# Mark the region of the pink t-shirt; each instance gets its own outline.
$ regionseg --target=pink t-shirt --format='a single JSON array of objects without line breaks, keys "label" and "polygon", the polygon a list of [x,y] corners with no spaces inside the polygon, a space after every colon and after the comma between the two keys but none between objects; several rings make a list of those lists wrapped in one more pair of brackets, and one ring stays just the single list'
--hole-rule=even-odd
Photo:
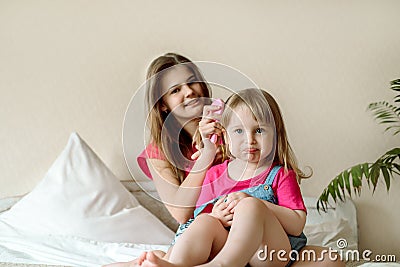
[{"label": "pink t-shirt", "polygon": [[[251,187],[259,185],[264,183],[270,171],[274,165],[255,177],[249,179],[238,181],[229,178],[227,170],[229,161],[228,160],[220,164],[212,167],[208,170],[204,180],[201,192],[196,205],[198,207],[207,202],[219,196],[242,190]],[[307,212],[304,204],[299,185],[298,184],[294,170],[289,170],[285,173],[284,168],[281,168],[278,172],[272,184],[272,189],[277,199],[278,205],[289,208],[293,210],[303,210]],[[212,207],[208,205],[203,212],[211,212]]]},{"label": "pink t-shirt", "polygon": [[153,179],[148,166],[147,163],[147,159],[155,159],[166,160],[165,156],[153,142],[150,142],[146,147],[140,154],[137,158],[137,162],[139,166],[143,172],[148,178]]},{"label": "pink t-shirt", "polygon": [[[153,179],[149,167],[147,163],[147,159],[157,159],[167,161],[166,157],[162,151],[161,152],[158,146],[157,146],[152,142],[151,141],[146,147],[139,155],[137,158],[137,162],[140,168],[143,172],[148,178]],[[193,166],[186,166],[185,169],[185,176],[187,176]]]}]

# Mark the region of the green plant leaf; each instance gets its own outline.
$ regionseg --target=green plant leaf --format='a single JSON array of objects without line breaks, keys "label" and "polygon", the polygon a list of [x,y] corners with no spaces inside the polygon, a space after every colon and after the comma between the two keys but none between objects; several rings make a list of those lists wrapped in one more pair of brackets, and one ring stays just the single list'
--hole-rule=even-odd
[{"label": "green plant leaf", "polygon": [[364,163],[362,166],[363,172],[367,182],[369,189],[371,188],[370,175],[370,171],[369,173],[370,168],[369,163]]},{"label": "green plant leaf", "polygon": [[[360,195],[362,186],[362,179],[365,178],[370,189],[372,184],[372,195],[375,191],[381,174],[386,185],[386,189],[389,190],[391,184],[391,180],[394,174],[400,175],[400,148],[393,148],[380,157],[373,163],[365,163],[356,165],[345,170],[337,175],[328,185],[323,191],[317,202],[317,210],[320,211],[320,209],[326,211],[330,197],[336,202],[339,198],[342,202],[346,197],[346,191],[351,198],[353,190],[356,195]],[[394,129],[394,135],[400,133],[400,106],[392,105],[385,101],[379,101],[381,102],[370,103],[366,109],[371,110],[378,123],[387,125],[385,132]],[[400,93],[400,79],[391,80],[391,85],[390,89]],[[394,99],[394,103],[400,103],[400,94],[398,93]]]},{"label": "green plant leaf", "polygon": [[390,130],[391,129],[395,128],[399,128],[399,130],[395,131],[393,135],[396,135],[400,129],[400,124],[399,126],[395,125],[396,126],[390,126],[385,129],[385,132]]},{"label": "green plant leaf", "polygon": [[353,189],[355,193],[360,194],[361,184],[362,184],[361,179],[362,174],[361,169],[361,165],[356,165],[351,169],[352,181]]},{"label": "green plant leaf", "polygon": [[[400,128],[400,114],[399,107],[392,105],[385,101],[380,101],[382,102],[378,102],[372,103],[368,105],[368,109],[372,111],[375,118],[380,124],[392,124],[386,128],[385,131],[387,131],[393,128]],[[397,130],[395,134],[399,133],[397,132]]]},{"label": "green plant leaf", "polygon": [[346,169],[343,173],[343,176],[345,184],[346,189],[350,197],[351,197],[351,190],[350,186],[349,173]]},{"label": "green plant leaf", "polygon": [[395,155],[400,157],[400,148],[396,148],[392,149],[385,153],[386,154],[391,155]]},{"label": "green plant leaf", "polygon": [[333,186],[336,194],[338,198],[342,201],[344,200],[341,195],[341,193],[339,187],[339,175],[337,178],[333,180]]},{"label": "green plant leaf", "polygon": [[390,89],[397,91],[400,91],[400,79],[394,79],[396,80],[392,80],[390,83],[391,85]]},{"label": "green plant leaf", "polygon": [[[400,173],[400,165],[399,164],[395,164],[394,162],[393,167],[396,168]],[[399,174],[399,173],[398,172],[398,174]]]},{"label": "green plant leaf", "polygon": [[327,210],[328,200],[329,195],[328,194],[327,187],[323,192],[319,198],[317,202],[317,209],[319,213],[320,209],[320,208],[325,212]]},{"label": "green plant leaf", "polygon": [[381,166],[381,171],[384,177],[384,178],[386,185],[387,191],[389,191],[390,185],[390,179],[391,175],[389,173],[387,168],[383,166]]},{"label": "green plant leaf", "polygon": [[322,197],[320,197],[317,202],[317,209],[319,212],[321,208],[324,212],[326,212],[327,206],[327,202],[325,202],[325,201],[320,198]]},{"label": "green plant leaf", "polygon": [[380,173],[379,169],[379,165],[375,163],[373,164],[372,164],[370,172],[371,172],[371,182],[373,186],[373,193],[375,190],[377,185],[378,179]]},{"label": "green plant leaf", "polygon": [[345,199],[345,186],[344,182],[343,173],[341,173],[337,176],[337,180],[342,194]]},{"label": "green plant leaf", "polygon": [[335,202],[336,202],[336,191],[334,189],[333,183],[331,183],[328,187],[329,194],[330,194]]}]

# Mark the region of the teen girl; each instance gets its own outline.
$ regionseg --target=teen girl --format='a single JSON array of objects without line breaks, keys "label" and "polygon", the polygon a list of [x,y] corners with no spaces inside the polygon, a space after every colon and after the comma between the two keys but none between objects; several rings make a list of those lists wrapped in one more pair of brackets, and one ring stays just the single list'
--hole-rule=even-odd
[{"label": "teen girl", "polygon": [[196,65],[188,59],[178,54],[169,53],[154,60],[150,66],[147,75],[147,82],[146,101],[148,109],[148,117],[151,139],[150,143],[137,159],[139,165],[145,174],[154,182],[160,197],[173,217],[180,223],[185,223],[192,217],[195,204],[198,198],[207,169],[213,162],[216,153],[215,146],[211,146],[195,160],[191,160],[195,150],[192,142],[194,134],[198,129],[202,136],[221,135],[221,125],[216,121],[220,118],[212,112],[217,111],[219,107],[209,105],[211,93],[209,87]]}]

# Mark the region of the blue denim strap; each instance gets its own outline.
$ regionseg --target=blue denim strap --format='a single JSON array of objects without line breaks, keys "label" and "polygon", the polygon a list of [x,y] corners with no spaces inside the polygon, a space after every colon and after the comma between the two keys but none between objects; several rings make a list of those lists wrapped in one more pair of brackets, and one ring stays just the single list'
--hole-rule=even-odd
[{"label": "blue denim strap", "polygon": [[277,174],[282,167],[283,166],[277,165],[272,168],[272,169],[269,173],[266,179],[264,184],[271,185],[272,185],[273,182]]}]

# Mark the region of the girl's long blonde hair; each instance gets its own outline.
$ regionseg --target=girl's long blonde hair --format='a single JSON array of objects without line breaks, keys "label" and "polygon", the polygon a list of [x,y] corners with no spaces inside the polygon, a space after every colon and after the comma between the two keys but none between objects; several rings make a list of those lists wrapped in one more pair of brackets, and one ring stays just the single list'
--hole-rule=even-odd
[{"label": "girl's long blonde hair", "polygon": [[170,168],[180,183],[185,179],[185,167],[182,162],[187,162],[192,152],[192,136],[184,130],[175,118],[162,110],[163,100],[162,102],[163,91],[161,87],[161,80],[166,70],[180,64],[188,68],[194,75],[197,82],[201,85],[204,97],[208,98],[211,97],[211,91],[203,76],[197,66],[189,59],[181,55],[174,53],[168,53],[153,60],[148,68],[146,86],[146,100],[148,115],[148,125],[150,129],[151,140],[166,157]]},{"label": "girl's long blonde hair", "polygon": [[[297,160],[293,151],[289,143],[282,115],[279,106],[273,97],[265,91],[260,89],[250,88],[252,89],[246,89],[235,93],[228,98],[226,102],[226,108],[223,113],[221,121],[222,125],[228,125],[235,108],[245,105],[252,111],[254,118],[258,121],[263,121],[269,124],[274,123],[275,125],[275,136],[274,141],[276,145],[275,154],[273,157],[273,161],[280,165],[284,166],[285,170],[292,169],[296,174],[297,179],[300,183],[300,179],[309,178],[312,174],[312,172],[308,175],[303,172],[298,166]],[[271,112],[273,117],[271,119]]]}]

